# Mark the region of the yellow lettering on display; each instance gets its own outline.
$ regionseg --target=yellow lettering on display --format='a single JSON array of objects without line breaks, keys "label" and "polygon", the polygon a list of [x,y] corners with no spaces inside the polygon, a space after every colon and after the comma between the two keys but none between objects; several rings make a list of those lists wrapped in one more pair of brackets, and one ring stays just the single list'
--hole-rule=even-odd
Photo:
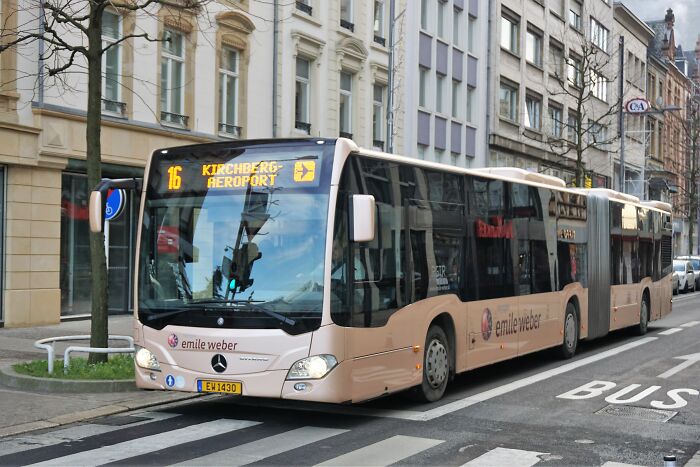
[{"label": "yellow lettering on display", "polygon": [[[275,161],[262,161],[258,162],[246,162],[201,164],[201,175],[207,178],[207,188],[213,189],[222,188],[271,187],[275,185],[277,177],[284,166]],[[313,182],[315,178],[315,161],[305,161],[295,161],[293,173],[293,182]],[[178,173],[168,170],[172,177],[168,188],[175,181],[173,177],[177,175],[178,183],[180,178],[178,174],[181,169],[178,165]]]},{"label": "yellow lettering on display", "polygon": [[168,182],[168,190],[178,190],[181,188],[181,184],[182,180],[180,174],[182,167],[178,165],[174,166],[168,168],[169,179]]},{"label": "yellow lettering on display", "polygon": [[315,177],[315,161],[296,161],[294,168],[294,182],[313,182]]}]

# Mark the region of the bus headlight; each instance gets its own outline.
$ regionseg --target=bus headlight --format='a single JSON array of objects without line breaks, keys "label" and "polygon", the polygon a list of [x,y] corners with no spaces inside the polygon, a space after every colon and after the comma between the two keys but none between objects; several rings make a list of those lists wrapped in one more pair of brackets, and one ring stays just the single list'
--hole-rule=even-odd
[{"label": "bus headlight", "polygon": [[294,363],[290,369],[287,376],[286,380],[311,379],[318,379],[322,378],[330,372],[337,364],[337,359],[332,355],[325,354],[323,355],[313,356],[302,359]]},{"label": "bus headlight", "polygon": [[147,349],[142,347],[137,347],[135,358],[136,363],[139,367],[155,371],[161,371],[159,364],[157,359],[153,353]]}]

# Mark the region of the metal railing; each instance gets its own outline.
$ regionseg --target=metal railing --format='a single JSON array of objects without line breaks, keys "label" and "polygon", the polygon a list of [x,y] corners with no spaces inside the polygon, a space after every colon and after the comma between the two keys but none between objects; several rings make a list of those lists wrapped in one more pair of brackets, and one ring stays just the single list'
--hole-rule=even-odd
[{"label": "metal railing", "polygon": [[385,142],[381,140],[373,140],[373,148],[379,149],[383,151],[385,150],[385,146],[384,148]]},{"label": "metal railing", "polygon": [[242,131],[242,127],[229,124],[220,121],[219,126],[219,133],[236,138],[240,138]]},{"label": "metal railing", "polygon": [[165,111],[161,111],[161,122],[167,124],[175,125],[183,127],[187,127],[189,117],[188,116]]},{"label": "metal railing", "polygon": [[352,139],[353,135],[352,133],[344,132],[345,131],[340,131],[339,134],[340,137],[345,138]]},{"label": "metal railing", "polygon": [[312,6],[305,3],[301,1],[296,1],[296,8],[301,11],[307,13],[308,15],[312,15]]},{"label": "metal railing", "polygon": [[[68,372],[69,366],[70,353],[75,352],[98,353],[134,353],[135,351],[133,338],[130,336],[110,335],[107,340],[119,340],[128,342],[129,347],[113,348],[97,348],[71,345],[64,350],[64,372]],[[91,335],[75,335],[73,336],[64,336],[42,339],[35,342],[33,347],[46,350],[48,355],[48,373],[52,375],[55,356],[55,343],[58,342],[72,341],[89,340]]]},{"label": "metal railing", "polygon": [[374,38],[374,42],[380,44],[381,46],[385,46],[386,45],[386,41],[385,38],[376,34],[375,33],[373,40]]},{"label": "metal railing", "polygon": [[352,32],[354,32],[354,23],[351,22],[343,19],[340,20],[340,25],[341,27],[349,30]]},{"label": "metal railing", "polygon": [[308,134],[310,134],[311,130],[311,124],[306,122],[299,121],[295,121],[295,129],[301,130],[307,133]]},{"label": "metal railing", "polygon": [[102,110],[104,113],[111,114],[121,117],[124,117],[126,113],[126,103],[107,99],[103,98],[102,101]]}]

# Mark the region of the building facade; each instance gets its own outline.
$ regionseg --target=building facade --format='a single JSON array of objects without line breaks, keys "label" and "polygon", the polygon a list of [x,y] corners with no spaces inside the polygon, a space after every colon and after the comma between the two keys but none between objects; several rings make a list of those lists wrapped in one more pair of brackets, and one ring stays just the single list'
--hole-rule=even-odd
[{"label": "building facade", "polygon": [[401,25],[402,35],[399,49],[400,83],[398,91],[405,121],[401,138],[405,154],[427,160],[463,167],[480,167],[486,164],[486,143],[487,83],[486,79],[488,28],[488,2],[473,0],[422,0],[408,2]]}]

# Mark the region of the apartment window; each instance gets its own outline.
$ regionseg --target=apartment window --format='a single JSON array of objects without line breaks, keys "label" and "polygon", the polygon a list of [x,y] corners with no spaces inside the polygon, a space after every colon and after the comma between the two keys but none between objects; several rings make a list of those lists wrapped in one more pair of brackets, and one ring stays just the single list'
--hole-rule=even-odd
[{"label": "apartment window", "polygon": [[457,47],[461,46],[461,36],[460,31],[462,27],[461,23],[462,19],[462,11],[458,8],[453,8],[453,42]]},{"label": "apartment window", "polygon": [[648,148],[648,153],[650,156],[655,158],[658,157],[657,152],[657,142],[656,125],[656,121],[652,118],[650,118],[647,123],[648,123],[648,133],[650,136],[650,140]]},{"label": "apartment window", "polygon": [[596,46],[602,50],[607,52],[608,48],[608,42],[609,30],[602,25],[602,24],[592,17],[590,19],[591,36],[591,40]]},{"label": "apartment window", "polygon": [[352,75],[346,72],[340,72],[340,101],[339,110],[340,136],[351,137],[352,135]]},{"label": "apartment window", "polygon": [[549,47],[549,58],[551,70],[551,73],[555,75],[559,79],[563,80],[564,74],[565,73],[564,68],[565,63],[564,54],[564,47],[554,42],[550,42]]},{"label": "apartment window", "polygon": [[554,13],[564,20],[565,16],[565,1],[563,0],[551,0],[547,3],[550,3],[550,11]]},{"label": "apartment window", "polygon": [[162,44],[161,67],[161,122],[183,126],[187,126],[187,116],[183,115],[184,111],[185,67],[185,50],[184,35],[174,30],[165,29]]},{"label": "apartment window", "polygon": [[475,43],[477,35],[477,30],[478,24],[476,18],[472,16],[468,16],[468,24],[467,35],[468,33],[467,42],[468,42],[467,47],[469,53],[474,54],[475,52]]},{"label": "apartment window", "polygon": [[517,87],[505,82],[500,82],[499,101],[499,115],[502,117],[512,121],[517,121],[518,109],[518,91]]},{"label": "apartment window", "polygon": [[589,118],[588,123],[589,128],[588,133],[589,143],[596,144],[605,143],[607,139],[607,133],[606,128],[602,125],[590,119]]},{"label": "apartment window", "polygon": [[570,0],[569,21],[569,25],[576,30],[581,31],[582,29],[582,4],[575,0]]},{"label": "apartment window", "polygon": [[461,119],[461,82],[454,80],[452,82],[452,111],[451,113],[453,118],[457,119]]},{"label": "apartment window", "polygon": [[604,75],[598,73],[594,71],[591,71],[591,90],[594,96],[602,101],[607,102],[607,85],[608,83]]},{"label": "apartment window", "polygon": [[557,138],[561,138],[563,130],[563,111],[561,107],[550,102],[548,110],[551,129],[550,133],[552,137]]},{"label": "apartment window", "polygon": [[344,28],[354,32],[353,13],[353,5],[352,0],[341,0],[341,8],[340,25]]},{"label": "apartment window", "polygon": [[446,4],[446,0],[438,0],[437,5],[437,36],[444,39],[446,36],[445,26]]},{"label": "apartment window", "polygon": [[501,21],[501,40],[500,44],[502,48],[506,49],[515,54],[519,54],[519,21],[515,20],[508,16],[502,16]]},{"label": "apartment window", "polygon": [[542,33],[530,28],[526,31],[526,48],[525,55],[527,61],[541,67],[542,65]]},{"label": "apartment window", "polygon": [[568,80],[570,85],[581,88],[583,82],[582,69],[582,63],[581,59],[573,55],[570,55],[568,63]]},{"label": "apartment window", "polygon": [[467,87],[466,102],[466,121],[471,123],[474,119],[475,92],[475,88],[469,86]]},{"label": "apartment window", "polygon": [[221,63],[219,73],[219,91],[220,103],[219,132],[229,135],[240,137],[240,129],[237,125],[237,113],[238,97],[239,75],[238,62],[239,64],[239,56],[238,52],[228,47],[224,47],[221,52]]},{"label": "apartment window", "polygon": [[436,112],[440,113],[444,113],[444,96],[445,76],[437,74],[436,81],[436,96],[435,100],[436,102]]},{"label": "apartment window", "polygon": [[420,9],[421,15],[420,19],[421,21],[421,29],[426,30],[428,29],[428,9],[429,7],[428,2],[431,0],[420,0],[421,2],[421,11]]},{"label": "apartment window", "polygon": [[384,118],[384,98],[386,87],[375,84],[373,87],[373,147],[384,150],[384,144],[383,131],[385,119]]},{"label": "apartment window", "polygon": [[374,0],[374,41],[384,46],[385,44],[384,24],[385,10],[385,4],[384,0]]},{"label": "apartment window", "polygon": [[297,57],[296,62],[296,81],[295,104],[295,128],[304,131],[309,135],[311,130],[310,115],[310,61],[304,58]]},{"label": "apartment window", "polygon": [[579,138],[579,131],[578,131],[580,123],[577,115],[573,112],[569,112],[567,117],[568,137],[569,142],[573,144],[578,144]]},{"label": "apartment window", "polygon": [[533,94],[527,93],[525,100],[526,105],[525,126],[531,129],[537,130],[541,130],[541,120],[542,102],[542,98]]},{"label": "apartment window", "polygon": [[109,47],[103,55],[102,64],[102,73],[103,77],[102,86],[102,111],[123,116],[125,112],[125,104],[121,102],[121,88],[120,84],[121,68],[121,53],[122,49],[121,44],[117,43],[123,34],[122,27],[122,17],[116,14],[105,10],[102,17],[102,44],[103,48]]},{"label": "apartment window", "polygon": [[304,12],[309,15],[312,15],[312,11],[311,0],[297,0],[296,3],[296,8],[299,10]]},{"label": "apartment window", "polygon": [[428,87],[428,70],[422,67],[419,67],[419,106],[426,107],[426,103]]}]

